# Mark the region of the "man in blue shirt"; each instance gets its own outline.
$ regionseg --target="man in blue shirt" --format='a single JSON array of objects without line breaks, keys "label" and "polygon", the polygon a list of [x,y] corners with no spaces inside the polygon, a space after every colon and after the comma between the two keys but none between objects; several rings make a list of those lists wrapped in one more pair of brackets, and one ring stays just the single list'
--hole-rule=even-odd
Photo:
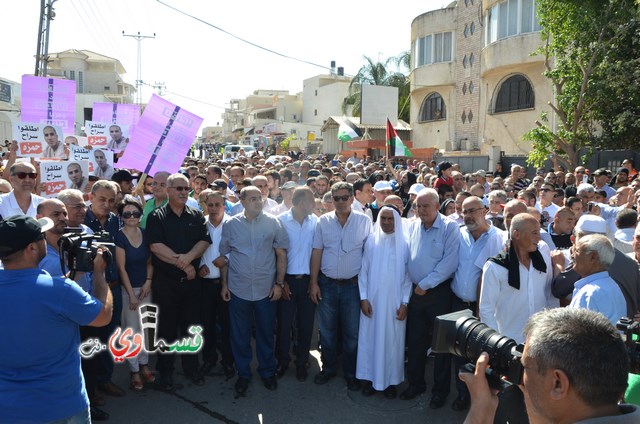
[{"label": "man in blue shirt", "polygon": [[18,215],[0,222],[0,255],[4,268],[0,273],[0,322],[12,324],[3,326],[3,336],[0,340],[0,407],[3,422],[48,422],[60,420],[79,422],[89,422],[89,404],[80,369],[79,341],[79,325],[104,326],[110,321],[112,313],[112,297],[104,276],[105,265],[101,250],[94,261],[95,278],[94,297],[90,296],[71,280],[52,276],[37,267],[46,254],[46,243],[43,233],[54,225],[47,217],[38,221],[24,215]]}]

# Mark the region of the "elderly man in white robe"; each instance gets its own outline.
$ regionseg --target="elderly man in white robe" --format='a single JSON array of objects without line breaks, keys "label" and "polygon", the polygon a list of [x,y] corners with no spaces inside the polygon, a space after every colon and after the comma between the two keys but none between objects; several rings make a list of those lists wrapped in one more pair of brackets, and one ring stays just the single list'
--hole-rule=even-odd
[{"label": "elderly man in white robe", "polygon": [[358,277],[361,302],[361,309],[358,346],[356,377],[364,381],[362,395],[371,396],[377,391],[384,391],[384,396],[392,400],[397,395],[396,386],[404,381],[404,354],[407,307],[412,287],[407,271],[409,256],[408,242],[404,233],[400,213],[395,207],[386,204],[381,209],[372,234],[367,240],[365,245],[361,271]]}]

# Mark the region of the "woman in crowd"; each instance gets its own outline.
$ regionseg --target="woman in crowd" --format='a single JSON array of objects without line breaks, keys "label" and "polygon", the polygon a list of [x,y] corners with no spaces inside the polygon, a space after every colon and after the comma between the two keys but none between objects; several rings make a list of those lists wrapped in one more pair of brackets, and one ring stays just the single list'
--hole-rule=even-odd
[{"label": "woman in crowd", "polygon": [[[139,310],[140,305],[151,303],[151,288],[153,271],[150,251],[143,238],[143,230],[139,227],[143,209],[141,204],[136,198],[127,195],[118,208],[118,212],[124,224],[114,240],[116,245],[116,261],[121,281],[124,288],[122,292],[123,303],[122,322],[123,328],[131,328],[134,333],[141,333]],[[130,388],[135,391],[143,391],[145,383],[153,383],[155,379],[148,365],[148,354],[143,348],[138,355],[129,359],[129,364],[131,376],[130,383]]]}]

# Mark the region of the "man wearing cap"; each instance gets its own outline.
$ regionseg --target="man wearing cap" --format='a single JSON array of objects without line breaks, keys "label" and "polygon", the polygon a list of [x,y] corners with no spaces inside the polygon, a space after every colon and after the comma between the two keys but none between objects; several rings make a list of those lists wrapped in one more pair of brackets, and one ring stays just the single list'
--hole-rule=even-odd
[{"label": "man wearing cap", "polygon": [[9,173],[10,173],[9,180],[13,189],[11,192],[0,195],[0,217],[5,219],[17,214],[25,214],[32,217],[36,217],[36,211],[37,205],[45,199],[32,193],[36,182],[37,174],[34,166],[27,162],[17,162],[10,166]]},{"label": "man wearing cap", "polygon": [[386,197],[393,194],[393,189],[391,183],[388,181],[382,180],[376,182],[373,188],[374,192],[375,200],[374,202],[370,203],[370,207],[372,214],[372,218],[373,222],[375,222],[380,209],[384,204]]},{"label": "man wearing cap", "polygon": [[[620,288],[625,299],[627,308],[625,316],[633,317],[640,309],[640,287],[638,283],[640,275],[636,261],[614,248],[614,258],[609,268],[609,274]],[[552,254],[552,261],[554,268],[554,277],[552,288],[552,294],[566,303],[566,298],[573,293],[575,283],[581,278],[573,267],[573,263],[568,261],[568,259],[560,252]],[[600,217],[592,215],[583,215],[578,221],[574,229],[572,239],[575,247],[581,237],[592,234],[607,235],[607,222]]]},{"label": "man wearing cap", "polygon": [[288,211],[292,208],[293,204],[292,200],[294,191],[298,187],[297,184],[291,181],[287,181],[280,189],[280,195],[282,198],[282,203],[280,203],[277,209],[272,213],[277,216],[278,216]]},{"label": "man wearing cap", "polygon": [[614,179],[611,183],[611,186],[616,190],[621,187],[627,186],[629,181],[629,171],[628,169],[624,167],[620,167],[617,171],[616,175]]},{"label": "man wearing cap", "polygon": [[4,268],[0,272],[0,322],[12,324],[3,326],[3,335],[0,339],[0,359],[2,366],[0,373],[0,408],[3,422],[90,422],[89,402],[80,370],[79,338],[79,325],[104,326],[110,321],[112,313],[112,297],[104,276],[105,263],[100,248],[94,262],[94,296],[87,294],[72,280],[53,276],[39,268],[39,263],[46,255],[47,247],[43,233],[53,226],[51,220],[44,218],[39,221],[24,215],[17,215],[0,222],[0,255]]},{"label": "man wearing cap", "polygon": [[476,178],[476,183],[482,185],[485,191],[485,195],[489,193],[490,191],[490,186],[488,182],[487,181],[486,171],[481,169],[475,172],[474,175]]},{"label": "man wearing cap", "polygon": [[593,184],[596,190],[604,190],[607,194],[607,200],[616,194],[616,190],[611,187],[608,183],[610,173],[604,168],[600,168],[593,172],[594,182]]}]

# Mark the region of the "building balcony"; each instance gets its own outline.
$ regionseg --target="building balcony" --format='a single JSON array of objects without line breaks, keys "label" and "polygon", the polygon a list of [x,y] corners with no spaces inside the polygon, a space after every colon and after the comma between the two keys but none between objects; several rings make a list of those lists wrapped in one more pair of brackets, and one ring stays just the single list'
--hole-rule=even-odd
[{"label": "building balcony", "polygon": [[419,90],[425,87],[434,87],[455,84],[455,61],[425,65],[415,68],[411,76],[411,90]]},{"label": "building balcony", "polygon": [[512,68],[522,67],[523,64],[529,64],[543,62],[545,57],[539,55],[531,56],[530,54],[540,46],[541,38],[540,32],[533,32],[500,39],[490,44],[483,48],[481,56],[481,76],[483,76],[497,70],[506,71]]}]

